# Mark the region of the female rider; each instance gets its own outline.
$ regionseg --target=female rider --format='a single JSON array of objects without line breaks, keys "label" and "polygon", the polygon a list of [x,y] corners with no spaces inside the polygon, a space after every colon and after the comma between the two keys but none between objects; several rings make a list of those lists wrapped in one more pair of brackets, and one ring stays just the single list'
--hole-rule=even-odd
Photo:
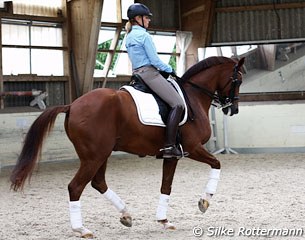
[{"label": "female rider", "polygon": [[180,149],[176,145],[176,138],[178,129],[178,125],[181,119],[182,114],[184,110],[184,103],[182,99],[176,91],[166,79],[161,75],[159,71],[165,72],[174,76],[176,76],[171,66],[161,61],[157,54],[155,46],[150,35],[146,30],[148,28],[152,14],[145,4],[135,3],[128,8],[127,15],[129,19],[125,27],[127,32],[126,44],[127,52],[132,64],[133,74],[138,74],[150,88],[153,91],[171,107],[171,110],[168,117],[166,125],[166,132],[165,145],[163,151],[163,158],[179,158],[188,154],[189,153],[182,153]]}]

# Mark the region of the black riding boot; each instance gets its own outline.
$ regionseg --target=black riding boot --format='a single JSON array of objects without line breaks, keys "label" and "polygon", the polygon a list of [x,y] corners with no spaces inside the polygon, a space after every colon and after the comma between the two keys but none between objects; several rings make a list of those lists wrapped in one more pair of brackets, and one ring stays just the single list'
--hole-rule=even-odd
[{"label": "black riding boot", "polygon": [[178,130],[178,126],[183,112],[183,108],[180,106],[178,106],[173,108],[170,112],[167,120],[166,133],[165,145],[163,154],[163,158],[181,158],[182,156],[186,156],[189,154],[186,152],[182,153],[181,150],[176,147],[176,138]]}]

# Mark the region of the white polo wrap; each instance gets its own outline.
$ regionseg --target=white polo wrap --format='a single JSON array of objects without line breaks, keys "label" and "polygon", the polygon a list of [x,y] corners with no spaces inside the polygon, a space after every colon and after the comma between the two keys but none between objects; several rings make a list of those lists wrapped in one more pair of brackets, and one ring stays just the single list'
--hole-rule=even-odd
[{"label": "white polo wrap", "polygon": [[169,199],[170,197],[169,195],[161,194],[160,196],[158,205],[156,215],[157,220],[163,220],[167,219],[167,211],[169,203]]},{"label": "white polo wrap", "polygon": [[110,201],[120,213],[122,213],[126,211],[126,205],[122,199],[113,191],[112,191],[109,187],[106,192],[103,195],[106,199]]},{"label": "white polo wrap", "polygon": [[219,169],[213,169],[213,167],[210,171],[209,179],[205,189],[205,192],[211,194],[215,194],[217,189],[218,182],[220,178],[220,174],[221,170]]},{"label": "white polo wrap", "polygon": [[82,227],[83,226],[82,222],[81,209],[81,205],[80,201],[70,201],[69,204],[70,217],[70,221],[72,229],[77,229]]}]

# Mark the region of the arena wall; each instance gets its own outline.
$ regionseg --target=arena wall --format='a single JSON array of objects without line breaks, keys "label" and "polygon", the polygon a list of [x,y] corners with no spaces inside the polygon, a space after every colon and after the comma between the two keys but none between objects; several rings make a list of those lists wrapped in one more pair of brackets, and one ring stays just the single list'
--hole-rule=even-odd
[{"label": "arena wall", "polygon": [[[227,132],[229,147],[241,153],[270,152],[305,152],[305,102],[267,102],[263,103],[250,103],[252,104],[240,103],[240,113],[232,117],[228,117],[228,125]],[[32,123],[41,112],[34,112],[32,113],[20,113],[0,114],[0,167],[9,166],[14,164],[18,158],[25,135]],[[59,114],[55,123],[54,128],[44,144],[41,161],[55,161],[72,160],[77,158],[75,151],[73,146],[67,137],[64,128],[64,114]],[[223,117],[222,110],[215,110],[216,122],[216,136],[218,148],[224,148]],[[211,149],[212,152],[218,149]]]},{"label": "arena wall", "polygon": [[[277,102],[245,103],[241,103],[239,107],[239,114],[232,117],[228,117],[227,120],[228,125],[227,130],[228,143],[229,147],[238,151],[239,152],[247,152],[251,153],[260,152],[305,152],[305,102],[301,101],[295,101],[293,102]],[[221,110],[216,110],[215,113],[216,117],[217,131],[216,137],[219,148],[224,148],[224,142],[223,119],[223,114]]]},{"label": "arena wall", "polygon": [[[16,162],[21,149],[24,138],[30,126],[40,113],[41,112],[34,112],[32,113],[20,113],[0,114],[0,167],[12,165]],[[76,154],[74,150],[73,146],[66,136],[64,128],[64,114],[59,114],[57,118],[52,132],[51,132],[44,145],[42,154],[41,159],[43,161],[58,161],[74,159],[76,158]]]}]

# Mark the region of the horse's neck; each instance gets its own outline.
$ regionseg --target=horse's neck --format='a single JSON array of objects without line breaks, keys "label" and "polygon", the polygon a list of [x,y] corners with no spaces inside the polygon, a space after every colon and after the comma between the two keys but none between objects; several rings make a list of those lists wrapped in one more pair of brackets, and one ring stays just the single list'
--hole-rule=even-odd
[{"label": "horse's neck", "polygon": [[212,101],[212,98],[210,97],[202,91],[199,89],[197,89],[186,83],[185,84],[185,88],[184,86],[185,91],[189,98],[191,107],[195,115],[202,114],[207,114],[208,116],[209,109],[211,105]]},{"label": "horse's neck", "polygon": [[[217,80],[215,76],[216,75],[211,74],[209,70],[210,69],[207,70],[202,72],[194,76],[190,79],[188,81],[192,83],[193,83],[199,87],[198,89],[195,87],[191,86],[189,89],[190,92],[189,95],[193,95],[194,94],[197,99],[196,101],[200,100],[199,101],[204,107],[204,108],[208,110],[211,104],[212,100],[212,99],[211,95],[215,94],[217,86]],[[191,85],[187,83],[186,85]]]}]

